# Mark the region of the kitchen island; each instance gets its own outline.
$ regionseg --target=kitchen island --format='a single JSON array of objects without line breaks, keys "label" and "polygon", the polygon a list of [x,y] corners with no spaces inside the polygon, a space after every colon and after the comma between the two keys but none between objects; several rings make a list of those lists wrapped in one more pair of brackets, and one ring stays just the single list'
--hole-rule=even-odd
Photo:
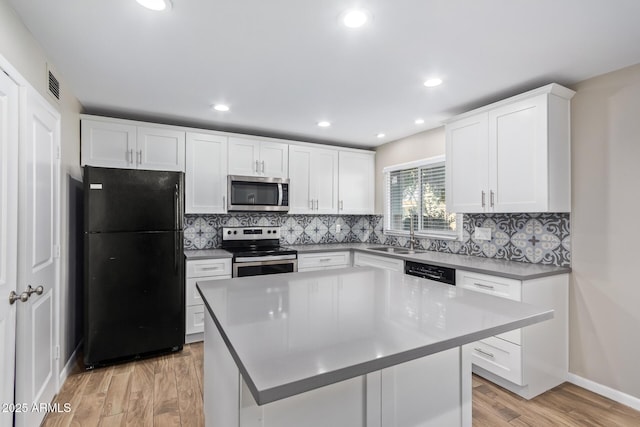
[{"label": "kitchen island", "polygon": [[553,311],[372,267],[351,267],[342,269],[198,282],[197,286],[205,303],[205,355],[204,389],[205,421],[208,426],[382,426],[471,426],[471,364],[467,344],[500,333],[534,324],[553,317]]}]

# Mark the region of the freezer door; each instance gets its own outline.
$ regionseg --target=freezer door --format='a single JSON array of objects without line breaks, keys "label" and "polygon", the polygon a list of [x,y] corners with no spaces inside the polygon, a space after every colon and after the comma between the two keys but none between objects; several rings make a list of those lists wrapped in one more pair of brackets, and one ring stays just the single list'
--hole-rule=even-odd
[{"label": "freezer door", "polygon": [[85,364],[91,366],[121,358],[129,358],[138,355],[181,347],[184,343],[185,325],[183,232],[142,232],[138,233],[115,233],[85,234]]},{"label": "freezer door", "polygon": [[92,232],[155,231],[182,230],[184,206],[183,186],[184,174],[180,172],[172,172],[85,167],[84,178],[85,204],[85,231]]}]

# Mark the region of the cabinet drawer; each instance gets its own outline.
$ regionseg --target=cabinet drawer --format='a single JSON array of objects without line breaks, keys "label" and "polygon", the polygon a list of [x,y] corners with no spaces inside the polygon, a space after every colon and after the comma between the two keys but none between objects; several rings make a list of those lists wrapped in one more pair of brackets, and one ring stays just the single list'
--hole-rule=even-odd
[{"label": "cabinet drawer", "polygon": [[456,282],[457,286],[492,295],[518,301],[521,301],[521,281],[513,279],[468,272],[460,270],[456,270]]},{"label": "cabinet drawer", "polygon": [[490,337],[470,344],[471,348],[472,363],[514,383],[520,385],[524,385],[522,371],[522,355],[520,346],[495,337]]},{"label": "cabinet drawer", "polygon": [[341,252],[327,252],[323,253],[301,254],[298,255],[298,270],[313,269],[334,268],[345,267],[349,266],[351,262],[350,257],[350,251],[343,251]]},{"label": "cabinet drawer", "polygon": [[187,261],[186,266],[186,278],[195,278],[215,276],[231,276],[231,258],[226,258],[224,259],[217,259],[201,260]]},{"label": "cabinet drawer", "polygon": [[356,252],[354,256],[354,266],[371,266],[381,268],[388,270],[393,271],[404,273],[404,260],[388,257],[367,254],[365,253]]},{"label": "cabinet drawer", "polygon": [[186,312],[186,335],[204,332],[204,314],[205,309],[204,305],[188,306]]},{"label": "cabinet drawer", "polygon": [[192,278],[186,279],[186,284],[185,289],[186,295],[185,299],[186,303],[186,306],[198,305],[203,304],[201,297],[196,287],[196,283],[199,281],[201,282],[205,280],[214,280],[231,279],[231,275],[226,276],[218,276],[206,277]]}]

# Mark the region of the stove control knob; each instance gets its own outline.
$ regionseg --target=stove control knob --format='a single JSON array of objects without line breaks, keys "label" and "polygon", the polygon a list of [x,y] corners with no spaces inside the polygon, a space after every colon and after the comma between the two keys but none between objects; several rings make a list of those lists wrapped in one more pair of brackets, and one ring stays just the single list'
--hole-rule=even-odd
[{"label": "stove control knob", "polygon": [[231,234],[232,234],[232,231],[230,230],[226,233]]},{"label": "stove control knob", "polygon": [[267,230],[267,233],[270,234],[271,234],[271,230]]}]

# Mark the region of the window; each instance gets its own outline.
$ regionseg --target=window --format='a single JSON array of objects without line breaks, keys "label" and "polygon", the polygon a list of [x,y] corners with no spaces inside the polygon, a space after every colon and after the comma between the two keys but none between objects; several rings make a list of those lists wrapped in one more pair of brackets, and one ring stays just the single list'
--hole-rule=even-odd
[{"label": "window", "polygon": [[461,220],[456,214],[446,212],[445,175],[445,159],[443,155],[431,158],[385,168],[385,231],[392,234],[407,234],[410,230],[412,220],[415,233],[424,236],[453,239],[459,237],[455,224]]}]

